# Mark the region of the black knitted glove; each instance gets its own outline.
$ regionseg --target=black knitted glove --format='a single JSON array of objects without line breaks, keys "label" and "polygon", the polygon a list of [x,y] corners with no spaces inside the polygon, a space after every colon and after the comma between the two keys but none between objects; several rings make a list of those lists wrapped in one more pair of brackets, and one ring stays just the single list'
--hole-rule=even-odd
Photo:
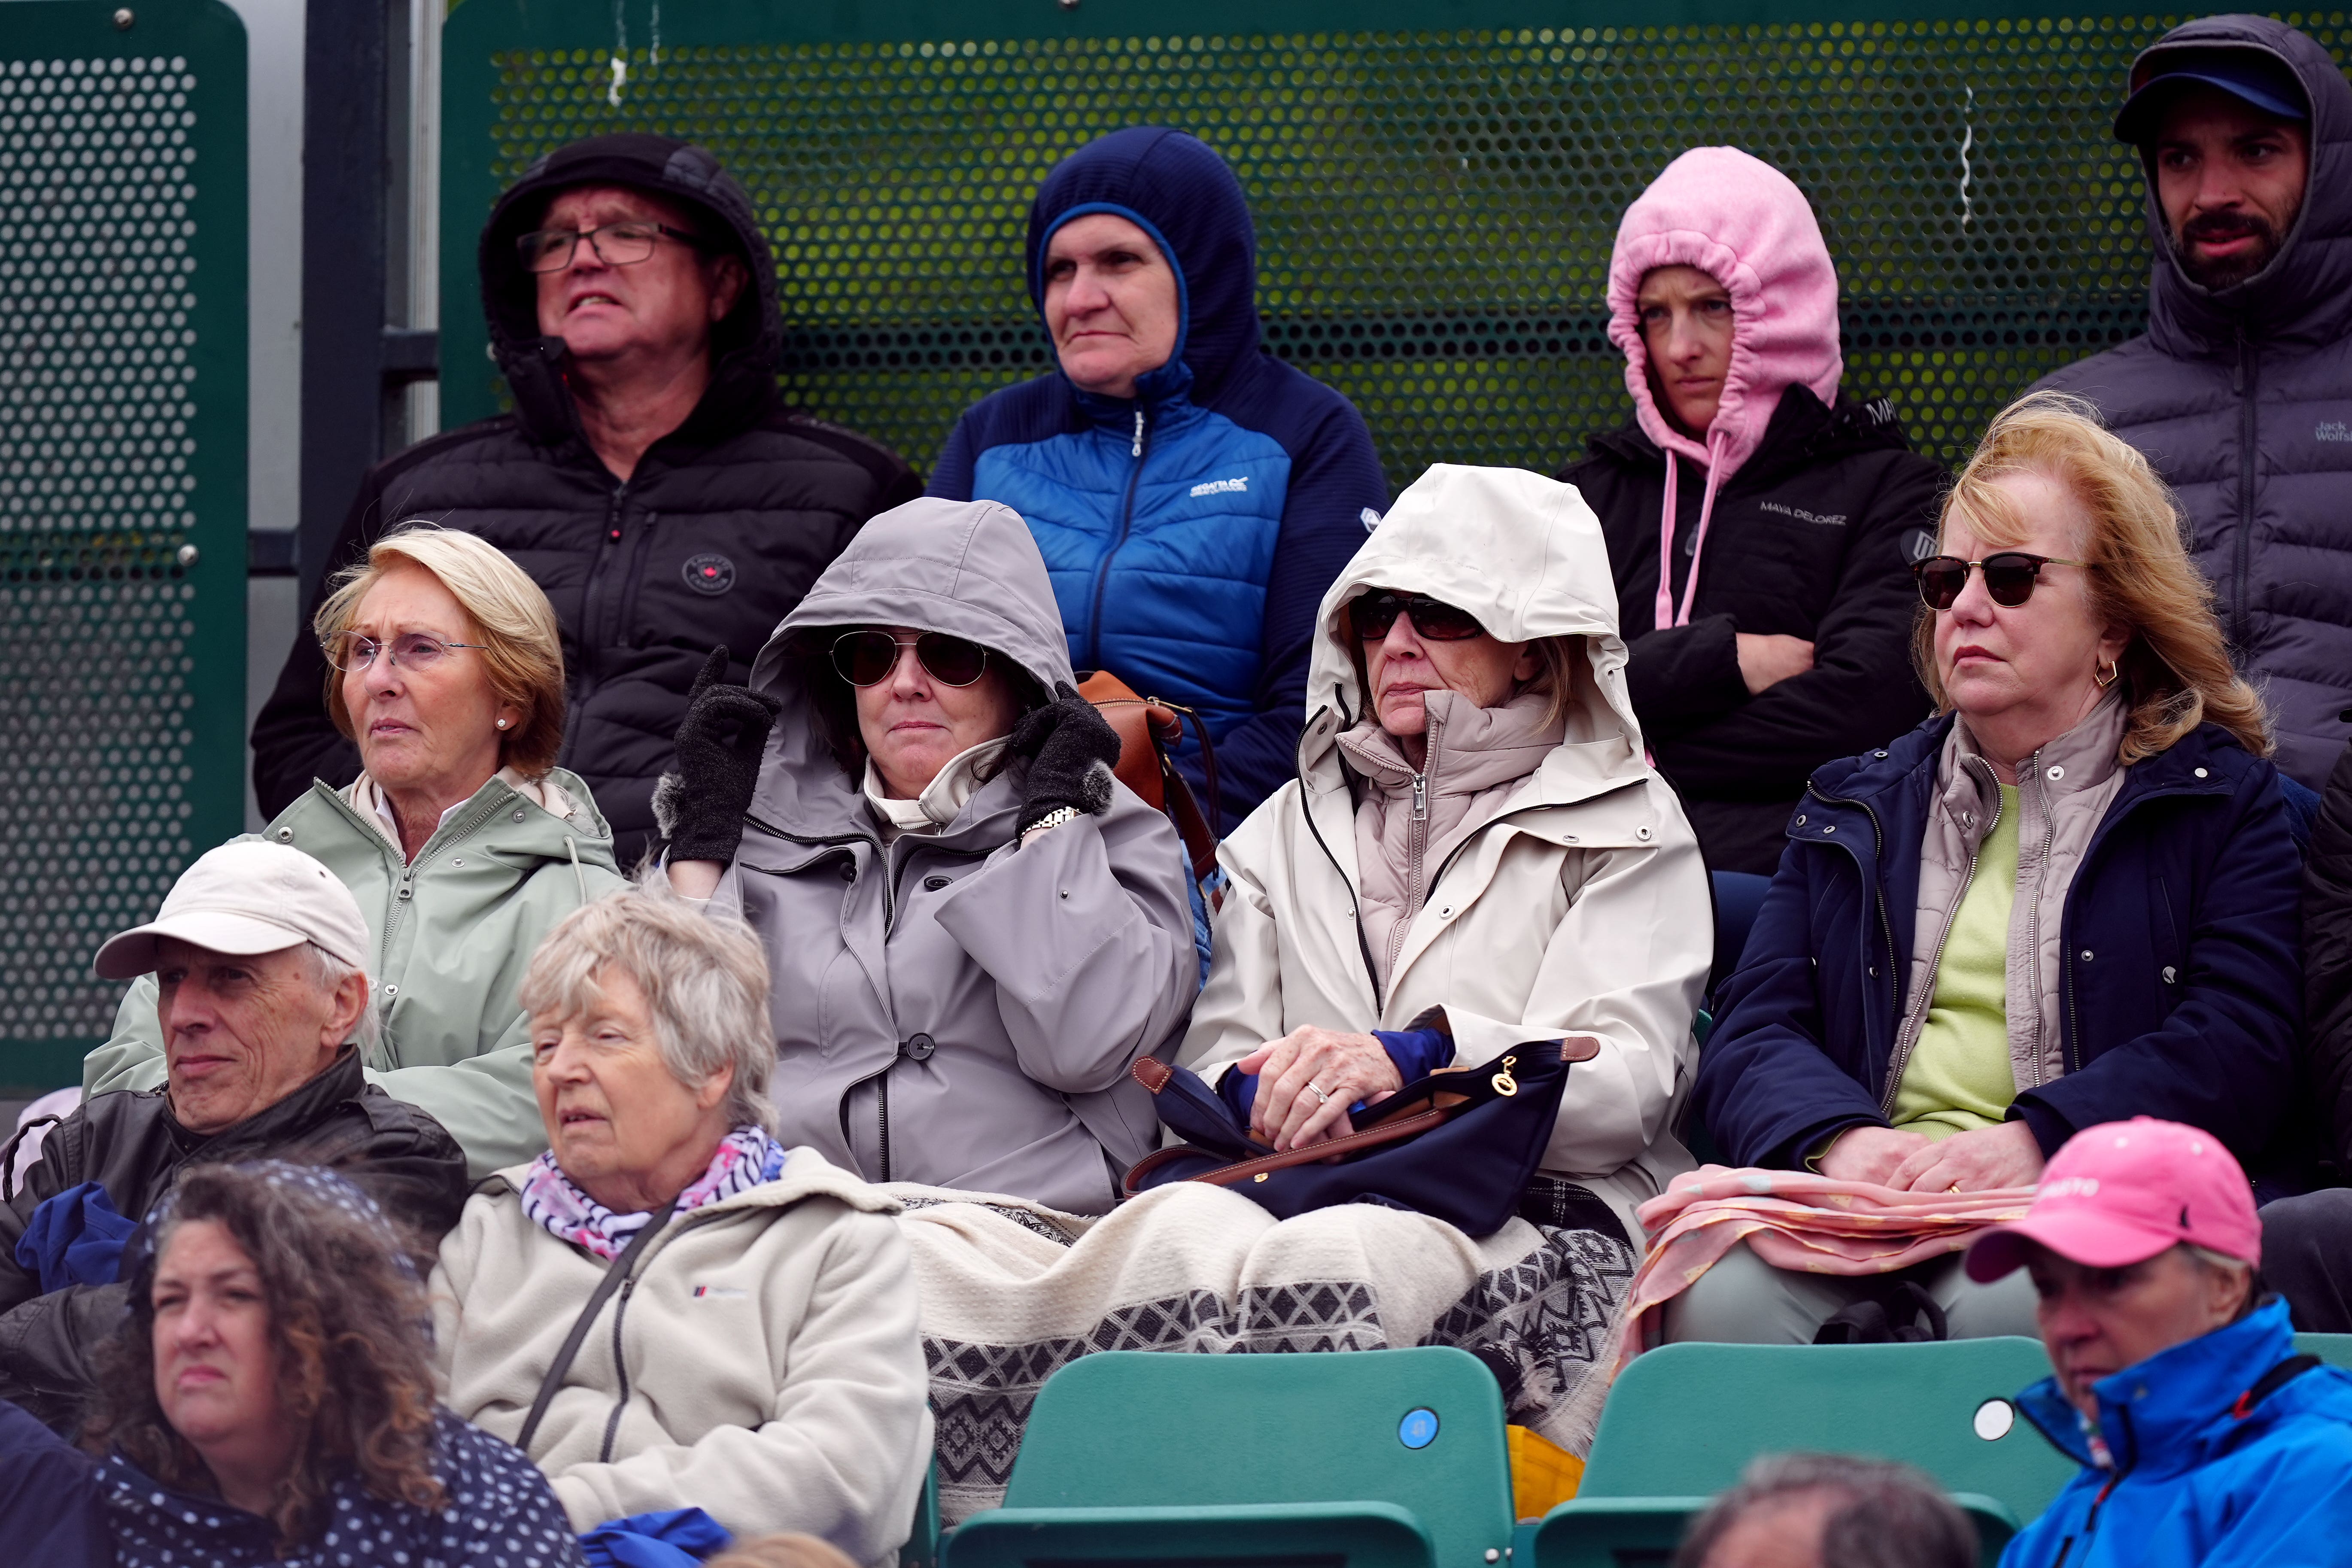
[{"label": "black knitted glove", "polygon": [[671,861],[705,860],[730,864],[740,838],[744,816],[751,806],[769,732],[782,704],[777,698],[722,680],[730,659],[726,647],[715,647],[695,681],[676,740],[677,767],[657,783],[652,805]]},{"label": "black knitted glove", "polygon": [[1066,681],[1055,683],[1055,700],[1024,716],[1012,732],[1009,750],[1014,754],[1032,759],[1018,821],[1023,832],[1051,813],[1067,805],[1096,816],[1108,810],[1112,798],[1113,767],[1121,753],[1120,741],[1109,722]]}]

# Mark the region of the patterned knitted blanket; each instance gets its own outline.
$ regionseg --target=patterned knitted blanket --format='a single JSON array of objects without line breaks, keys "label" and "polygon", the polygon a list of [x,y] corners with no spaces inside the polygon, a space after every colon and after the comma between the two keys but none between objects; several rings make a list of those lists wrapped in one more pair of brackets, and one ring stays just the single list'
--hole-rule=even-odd
[{"label": "patterned knitted blanket", "polygon": [[1035,1393],[1055,1369],[1083,1354],[1107,1350],[1231,1352],[1348,1351],[1449,1343],[1480,1355],[1501,1382],[1508,1419],[1580,1456],[1588,1450],[1606,1372],[1597,1363],[1637,1260],[1616,1234],[1516,1220],[1483,1241],[1421,1215],[1363,1203],[1278,1221],[1251,1200],[1223,1189],[1181,1183],[1152,1190],[1098,1219],[1069,1215],[1015,1199],[900,1184],[886,1189],[908,1206],[899,1222],[914,1253],[935,1417],[942,1522],[952,1523],[1001,1502]]}]

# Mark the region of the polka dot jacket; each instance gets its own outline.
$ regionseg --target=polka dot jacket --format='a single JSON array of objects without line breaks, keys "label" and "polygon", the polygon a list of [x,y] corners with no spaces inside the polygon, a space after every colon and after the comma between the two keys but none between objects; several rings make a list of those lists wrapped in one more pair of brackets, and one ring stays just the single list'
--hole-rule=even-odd
[{"label": "polka dot jacket", "polygon": [[208,1497],[169,1489],[117,1453],[106,1460],[100,1478],[118,1568],[244,1568],[252,1564],[283,1564],[287,1568],[568,1568],[585,1563],[567,1519],[541,1473],[521,1453],[443,1410],[436,1420],[436,1471],[450,1496],[446,1509],[436,1513],[373,1497],[353,1473],[334,1488],[331,1514],[322,1531],[283,1558],[277,1555],[273,1524]]}]

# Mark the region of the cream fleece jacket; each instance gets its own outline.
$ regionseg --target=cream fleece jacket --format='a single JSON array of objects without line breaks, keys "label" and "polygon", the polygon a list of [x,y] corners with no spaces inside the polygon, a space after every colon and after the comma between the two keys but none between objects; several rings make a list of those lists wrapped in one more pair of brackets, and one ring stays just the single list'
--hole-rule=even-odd
[{"label": "cream fleece jacket", "polygon": [[[530,1447],[578,1530],[637,1512],[698,1505],[736,1536],[797,1531],[824,1537],[860,1563],[887,1564],[908,1536],[933,1443],[915,1283],[890,1197],[798,1147],[777,1179],[677,1218],[635,1263],[631,1280],[604,1306]],[[524,1216],[517,1195],[526,1167],[510,1167],[482,1184],[444,1244],[430,1285],[440,1395],[455,1412],[509,1443],[517,1437],[544,1375],[607,1265]]]}]

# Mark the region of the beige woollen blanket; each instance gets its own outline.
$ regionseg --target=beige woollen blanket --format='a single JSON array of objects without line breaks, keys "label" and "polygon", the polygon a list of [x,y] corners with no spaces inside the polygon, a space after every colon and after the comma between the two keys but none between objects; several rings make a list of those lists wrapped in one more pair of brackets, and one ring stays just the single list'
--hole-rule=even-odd
[{"label": "beige woollen blanket", "polygon": [[1360,1202],[1279,1221],[1248,1198],[1217,1187],[1181,1183],[1152,1190],[1097,1219],[1059,1213],[1017,1199],[898,1184],[885,1189],[907,1206],[899,1223],[913,1252],[937,1431],[941,1519],[950,1524],[1001,1502],[1030,1408],[1045,1378],[1066,1363],[1095,1351],[1139,1349],[1185,1352],[1337,1352],[1451,1343],[1478,1354],[1498,1375],[1509,1419],[1580,1455],[1588,1449],[1606,1378],[1600,1358],[1637,1258],[1615,1234],[1534,1225],[1517,1217],[1483,1241],[1420,1214]]}]

